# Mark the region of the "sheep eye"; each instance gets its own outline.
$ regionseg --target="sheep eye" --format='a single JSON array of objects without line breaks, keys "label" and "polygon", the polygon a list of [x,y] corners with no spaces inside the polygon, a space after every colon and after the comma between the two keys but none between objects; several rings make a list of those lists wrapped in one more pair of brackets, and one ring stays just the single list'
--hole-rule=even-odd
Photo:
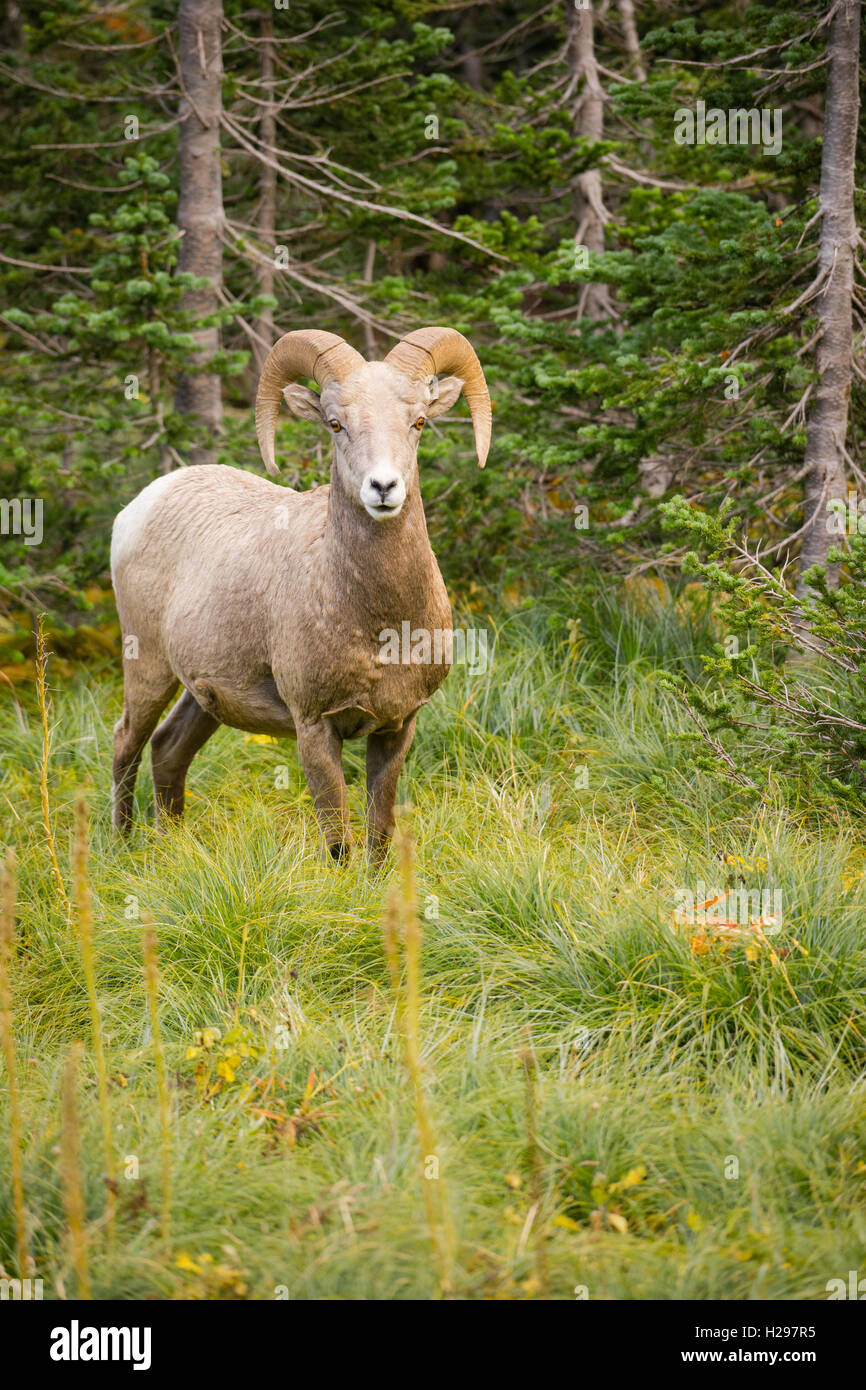
[{"label": "sheep eye", "polygon": [[331,428],[334,433],[339,433],[342,429],[341,423],[336,420],[330,420],[329,424]]},{"label": "sheep eye", "polygon": [[425,417],[419,417],[414,423],[413,427],[420,432],[423,428],[426,422]]}]

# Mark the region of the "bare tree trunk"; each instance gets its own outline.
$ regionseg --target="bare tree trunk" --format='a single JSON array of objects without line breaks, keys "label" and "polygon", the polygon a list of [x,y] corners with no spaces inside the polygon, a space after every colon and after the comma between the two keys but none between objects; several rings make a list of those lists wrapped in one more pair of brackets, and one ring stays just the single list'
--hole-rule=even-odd
[{"label": "bare tree trunk", "polygon": [[[594,18],[591,0],[586,8],[576,9],[569,0],[569,49],[574,100],[573,113],[575,136],[591,141],[600,141],[603,136],[603,97],[594,50],[593,27]],[[580,174],[575,195],[575,243],[586,248],[590,255],[604,253],[604,225],[609,219],[602,200],[601,175],[597,168]],[[588,283],[582,289],[577,315],[595,320],[606,318],[611,314],[610,294],[607,284]]]},{"label": "bare tree trunk", "polygon": [[[207,288],[187,291],[184,304],[196,317],[210,315],[218,309],[222,278],[222,242],[223,212],[220,155],[222,0],[180,0],[178,15],[180,77],[182,86],[179,152],[180,186],[177,223],[182,234],[178,271],[208,279]],[[191,463],[212,463],[216,461],[216,438],[223,422],[220,378],[205,369],[220,345],[218,327],[195,330],[196,349],[191,358],[192,374],[181,377],[176,389],[175,407],[209,429],[212,442],[194,447],[190,452]]]},{"label": "bare tree trunk", "polygon": [[[367,242],[362,278],[365,284],[373,284],[373,279],[377,244],[374,238]],[[366,319],[364,323],[365,349],[368,360],[374,360],[376,355],[377,347],[375,331],[371,323]]]},{"label": "bare tree trunk", "polygon": [[[826,95],[820,188],[821,227],[818,257],[818,275],[824,277],[816,301],[820,335],[816,356],[818,382],[808,414],[805,462],[809,467],[804,488],[805,531],[801,549],[799,591],[804,591],[803,573],[812,565],[826,565],[828,551],[834,540],[830,502],[846,499],[845,445],[852,374],[852,299],[854,284],[854,252],[858,233],[854,210],[855,156],[859,99],[858,85],[860,0],[839,0],[828,35],[829,68]],[[838,584],[838,565],[828,569],[828,583]]]},{"label": "bare tree trunk", "polygon": [[625,46],[634,75],[639,82],[646,82],[646,72],[643,64],[632,0],[618,0]]},{"label": "bare tree trunk", "polygon": [[148,388],[151,405],[156,417],[156,422],[159,433],[159,472],[164,475],[172,470],[172,459],[164,434],[164,404],[162,398],[162,393],[159,354],[155,347],[149,346],[147,351],[148,371]]},{"label": "bare tree trunk", "polygon": [[475,36],[475,25],[468,13],[457,26],[456,35],[456,44],[460,58],[460,65],[463,78],[467,85],[477,91],[482,91],[484,73],[482,57],[472,46],[478,42]]},{"label": "bare tree trunk", "polygon": [[[274,266],[277,187],[277,173],[272,165],[260,163],[258,227],[261,243],[268,261],[257,264],[258,288],[261,294],[273,295],[275,280]],[[260,84],[263,97],[268,103],[263,109],[260,124],[260,138],[267,152],[273,156],[276,143],[276,123],[273,105],[274,54],[273,49],[273,17],[269,14],[262,18],[261,34],[268,41],[259,45],[260,61]],[[255,341],[253,350],[258,377],[275,337],[273,310],[269,308],[264,310],[254,325],[257,333],[268,345]]]}]

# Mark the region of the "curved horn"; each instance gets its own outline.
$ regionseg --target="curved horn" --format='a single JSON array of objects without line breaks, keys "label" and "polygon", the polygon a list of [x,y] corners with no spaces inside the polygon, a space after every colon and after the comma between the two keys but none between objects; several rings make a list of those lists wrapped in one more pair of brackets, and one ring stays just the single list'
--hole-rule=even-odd
[{"label": "curved horn", "polygon": [[299,330],[285,333],[271,349],[262,369],[256,399],[256,430],[261,455],[269,473],[276,476],[279,472],[274,459],[274,437],[284,386],[300,377],[311,377],[320,387],[332,380],[341,381],[365,361],[360,354],[336,334],[317,330]]},{"label": "curved horn", "polygon": [[414,379],[453,372],[464,379],[463,393],[472,417],[479,468],[484,467],[489,449],[492,425],[492,411],[485,377],[476,353],[466,338],[455,329],[439,326],[418,329],[404,337],[387,355],[385,361]]}]

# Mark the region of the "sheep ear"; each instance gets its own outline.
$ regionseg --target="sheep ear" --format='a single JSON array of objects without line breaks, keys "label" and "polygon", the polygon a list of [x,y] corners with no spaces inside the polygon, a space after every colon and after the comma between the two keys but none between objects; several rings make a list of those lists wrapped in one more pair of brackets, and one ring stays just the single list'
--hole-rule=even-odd
[{"label": "sheep ear", "polygon": [[283,397],[289,409],[294,416],[320,424],[324,422],[319,395],[311,389],[294,383],[283,386]]},{"label": "sheep ear", "polygon": [[438,379],[434,377],[429,386],[429,393],[430,397],[426,412],[428,418],[435,418],[450,409],[458,399],[464,386],[464,379],[457,377],[451,376]]}]

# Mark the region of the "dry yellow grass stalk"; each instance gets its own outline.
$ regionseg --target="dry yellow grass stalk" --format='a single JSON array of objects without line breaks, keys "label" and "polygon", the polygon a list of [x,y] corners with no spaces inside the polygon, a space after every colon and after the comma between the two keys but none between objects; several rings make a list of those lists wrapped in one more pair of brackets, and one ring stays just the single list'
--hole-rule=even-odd
[{"label": "dry yellow grass stalk", "polygon": [[16,1260],[19,1279],[27,1277],[27,1240],[22,1177],[22,1144],[21,1121],[12,1015],[12,975],[14,960],[15,923],[17,892],[16,860],[14,851],[10,847],[7,851],[3,873],[2,896],[2,909],[0,913],[0,1039],[7,1075],[10,1105],[10,1156],[12,1197],[16,1236]]},{"label": "dry yellow grass stalk", "polygon": [[91,1299],[88,1267],[84,1199],[81,1175],[81,1145],[80,1122],[77,1093],[77,1074],[83,1051],[82,1043],[78,1042],[71,1048],[64,1067],[61,1094],[61,1127],[60,1158],[64,1205],[67,1222],[70,1257],[77,1284],[77,1296],[81,1299]]},{"label": "dry yellow grass stalk", "polygon": [[159,1027],[158,1006],[159,978],[157,937],[153,919],[147,914],[142,912],[145,987],[151,1024],[160,1119],[161,1178],[161,1229],[164,1242],[167,1248],[170,1243],[171,1152],[170,1103],[166,1071]]},{"label": "dry yellow grass stalk", "polygon": [[528,1027],[525,1031],[526,1044],[521,1055],[525,1084],[525,1103],[528,1157],[530,1170],[529,1183],[530,1210],[533,1214],[535,1279],[538,1293],[544,1298],[549,1297],[549,1282],[546,1246],[546,1232],[543,1207],[543,1179],[537,1120],[538,1105],[537,1094],[537,1066]]},{"label": "dry yellow grass stalk", "polygon": [[[419,925],[413,851],[409,838],[399,831],[395,838],[400,873],[399,882],[393,884],[388,895],[383,930],[385,950],[395,1002],[397,1026],[402,1035],[407,1070],[411,1082],[422,1169],[422,1188],[426,1218],[439,1274],[439,1293],[444,1296],[452,1292],[455,1255],[455,1236],[447,1199],[444,1178],[439,1171],[438,1147],[424,1092],[420,1039],[420,961],[422,934]],[[401,935],[404,949],[405,981],[401,992],[398,942]]]},{"label": "dry yellow grass stalk", "polygon": [[36,641],[36,688],[41,718],[42,736],[42,748],[40,772],[41,803],[43,824],[51,865],[51,871],[64,906],[68,923],[71,911],[69,901],[59,866],[54,836],[51,823],[48,789],[48,766],[50,750],[50,737],[46,686],[47,658],[42,614],[37,618]]},{"label": "dry yellow grass stalk", "polygon": [[88,808],[83,793],[79,790],[75,804],[75,828],[73,858],[74,892],[79,940],[89,1005],[92,1043],[96,1064],[98,1092],[102,1130],[107,1191],[106,1206],[106,1227],[109,1249],[113,1243],[115,1228],[116,1196],[116,1174],[108,1089],[108,1077],[104,1051],[100,1017],[97,1000],[93,948],[93,924],[92,901],[88,870]]}]

